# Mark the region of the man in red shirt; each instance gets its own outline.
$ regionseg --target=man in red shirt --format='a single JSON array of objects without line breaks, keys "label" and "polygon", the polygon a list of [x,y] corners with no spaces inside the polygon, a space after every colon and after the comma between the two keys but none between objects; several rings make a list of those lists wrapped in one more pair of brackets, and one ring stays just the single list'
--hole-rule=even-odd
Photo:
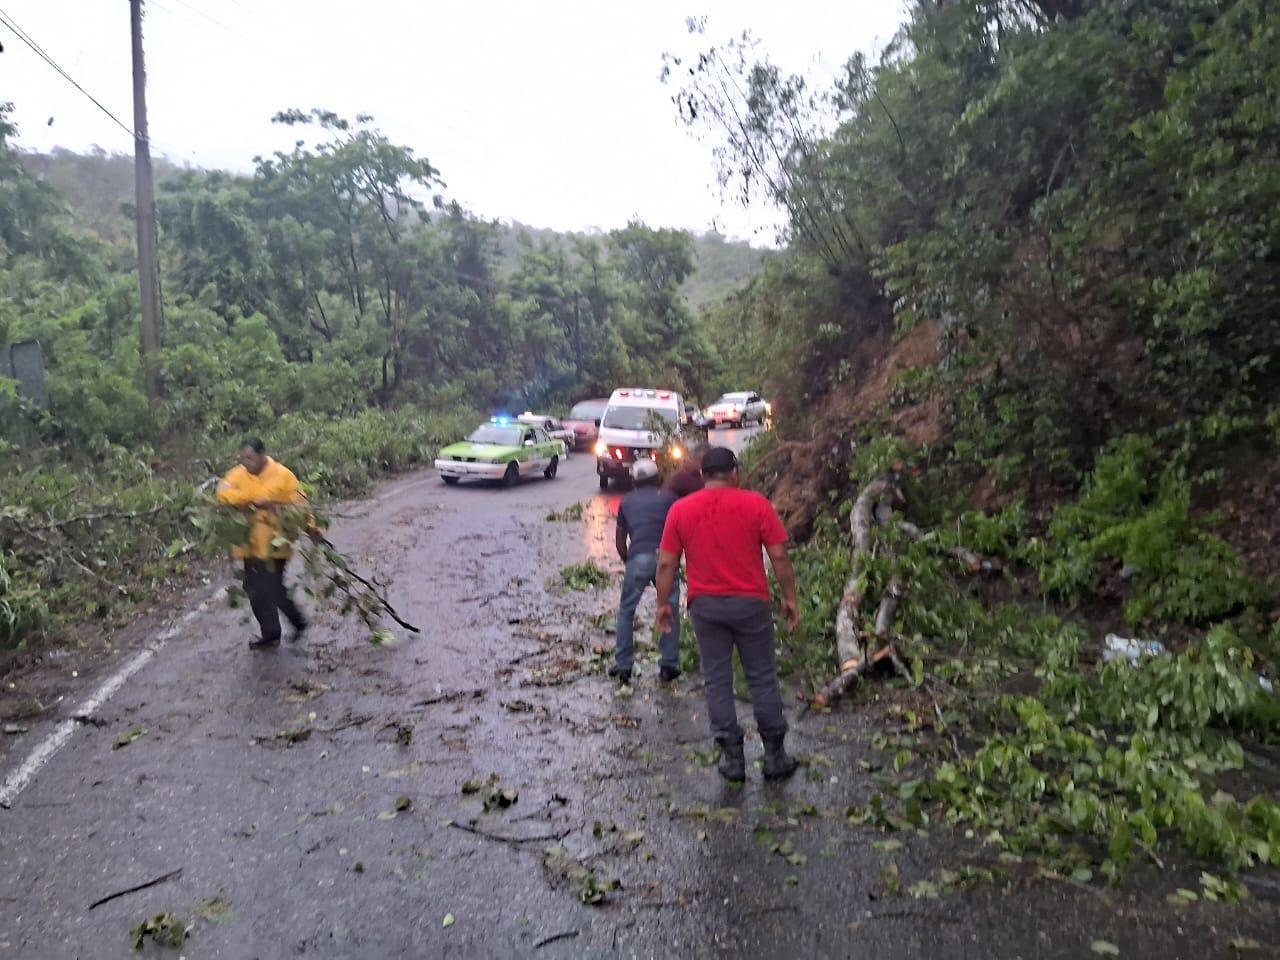
[{"label": "man in red shirt", "polygon": [[784,748],[786,727],[774,654],[775,630],[761,548],[768,553],[783,596],[783,608],[789,630],[799,624],[794,574],[786,549],[787,534],[769,501],[758,493],[740,490],[737,457],[728,448],[712,447],[702,456],[703,489],[675,502],[668,514],[660,547],[657,577],[658,630],[670,630],[675,618],[669,601],[682,553],[686,560],[688,608],[698,640],[711,730],[722,752],[718,770],[728,781],[745,781],[744,744],[734,705],[732,658],[736,646],[750,690],[756,723],[765,747],[763,774],[768,779],[782,779],[794,773],[797,765]]}]

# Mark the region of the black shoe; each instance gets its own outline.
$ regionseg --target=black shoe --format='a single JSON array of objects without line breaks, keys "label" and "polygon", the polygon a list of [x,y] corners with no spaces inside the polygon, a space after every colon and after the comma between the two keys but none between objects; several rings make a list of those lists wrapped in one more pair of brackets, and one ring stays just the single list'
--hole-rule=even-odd
[{"label": "black shoe", "polygon": [[280,643],[280,637],[278,636],[270,639],[256,638],[249,642],[250,649],[263,649],[277,647]]},{"label": "black shoe", "polygon": [[671,683],[681,675],[680,669],[661,665],[659,673],[660,680],[664,683]]},{"label": "black shoe", "polygon": [[607,671],[608,675],[617,679],[622,685],[626,685],[630,684],[632,677],[632,670],[628,669],[623,669],[615,664],[609,667]]},{"label": "black shoe", "polygon": [[298,643],[303,637],[309,628],[309,624],[305,622],[301,624],[293,627],[288,638],[290,644]]},{"label": "black shoe", "polygon": [[798,762],[785,751],[783,736],[772,739],[764,739],[765,756],[763,762],[763,777],[768,780],[776,780],[785,779],[793,775],[798,767]]},{"label": "black shoe", "polygon": [[743,740],[740,738],[736,740],[716,740],[722,753],[717,768],[720,775],[730,782],[740,783],[745,781],[746,777],[745,757]]}]

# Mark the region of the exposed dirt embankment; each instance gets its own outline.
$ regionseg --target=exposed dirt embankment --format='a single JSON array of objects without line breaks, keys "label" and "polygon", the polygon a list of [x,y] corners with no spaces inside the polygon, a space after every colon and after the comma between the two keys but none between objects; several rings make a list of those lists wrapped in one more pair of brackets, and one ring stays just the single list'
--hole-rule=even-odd
[{"label": "exposed dirt embankment", "polygon": [[1245,456],[1228,467],[1229,478],[1223,486],[1220,499],[1207,503],[1207,507],[1221,514],[1223,522],[1219,532],[1244,558],[1252,574],[1280,582],[1280,459],[1255,456]]},{"label": "exposed dirt embankment", "polygon": [[[899,336],[886,329],[867,336],[856,354],[849,358],[853,369],[843,382],[802,413],[808,428],[794,424],[786,431],[794,435],[809,432],[812,438],[804,441],[781,441],[752,468],[752,483],[771,497],[792,536],[806,538],[829,490],[842,488],[849,480],[845,475],[854,444],[867,424],[879,417],[893,396],[898,378],[906,370],[931,366],[937,362],[937,325],[931,322]],[[937,400],[931,399],[921,403],[900,405],[890,415],[885,428],[916,446],[936,442],[942,434]]]}]

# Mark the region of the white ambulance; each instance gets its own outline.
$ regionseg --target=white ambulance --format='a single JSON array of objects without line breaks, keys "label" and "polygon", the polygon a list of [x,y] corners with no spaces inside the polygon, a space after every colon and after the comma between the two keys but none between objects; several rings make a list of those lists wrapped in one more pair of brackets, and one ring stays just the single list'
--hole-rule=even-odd
[{"label": "white ambulance", "polygon": [[[671,390],[643,388],[621,388],[614,391],[601,418],[595,450],[600,490],[606,490],[610,479],[629,478],[632,463],[643,457],[655,458],[664,441],[662,434],[651,429],[658,424],[655,417],[674,435],[680,430],[684,406],[681,395]],[[670,453],[678,459],[684,452],[674,444]]]}]

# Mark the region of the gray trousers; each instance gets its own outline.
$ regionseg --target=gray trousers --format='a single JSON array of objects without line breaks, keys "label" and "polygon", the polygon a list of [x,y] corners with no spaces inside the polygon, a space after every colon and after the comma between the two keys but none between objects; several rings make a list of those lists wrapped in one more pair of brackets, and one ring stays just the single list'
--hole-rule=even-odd
[{"label": "gray trousers", "polygon": [[699,647],[711,732],[717,740],[742,741],[743,733],[738,723],[734,700],[732,655],[736,646],[751,695],[757,727],[763,739],[782,738],[789,728],[784,716],[774,653],[775,632],[771,607],[767,601],[743,597],[698,596],[689,608]]}]

